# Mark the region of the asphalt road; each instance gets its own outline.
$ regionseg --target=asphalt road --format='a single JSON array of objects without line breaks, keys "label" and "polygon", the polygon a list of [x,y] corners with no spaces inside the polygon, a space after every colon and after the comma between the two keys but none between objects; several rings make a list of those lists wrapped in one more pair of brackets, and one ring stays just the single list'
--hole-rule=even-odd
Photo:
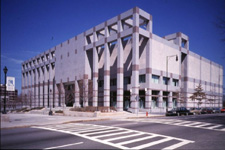
[{"label": "asphalt road", "polygon": [[165,148],[172,149],[225,149],[225,114],[210,114],[208,115],[187,116],[171,117],[149,118],[128,119],[85,122],[80,123],[60,124],[56,125],[36,126],[29,128],[23,128],[5,129],[1,130],[1,149],[26,149],[24,148],[33,149],[99,149],[131,149],[129,148],[138,149],[161,149]]}]

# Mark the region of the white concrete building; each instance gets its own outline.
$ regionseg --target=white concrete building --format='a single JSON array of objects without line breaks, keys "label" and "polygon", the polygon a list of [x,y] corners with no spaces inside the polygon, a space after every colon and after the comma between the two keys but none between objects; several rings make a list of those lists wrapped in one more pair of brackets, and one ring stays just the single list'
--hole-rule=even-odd
[{"label": "white concrete building", "polygon": [[49,107],[60,107],[64,105],[76,107],[95,106],[114,106],[119,111],[125,110],[129,109],[134,112],[145,110],[153,112],[164,111],[167,107],[171,108],[181,105],[177,99],[176,92],[181,93],[184,103],[183,105],[187,107],[197,107],[196,102],[189,99],[197,85],[201,84],[205,93],[214,100],[212,105],[205,99],[200,107],[222,107],[223,79],[223,67],[189,50],[189,40],[188,36],[180,32],[162,37],[155,35],[152,28],[153,21],[151,15],[139,8],[135,7],[84,32],[22,63],[22,94],[27,100],[31,101],[34,107],[40,106]]}]

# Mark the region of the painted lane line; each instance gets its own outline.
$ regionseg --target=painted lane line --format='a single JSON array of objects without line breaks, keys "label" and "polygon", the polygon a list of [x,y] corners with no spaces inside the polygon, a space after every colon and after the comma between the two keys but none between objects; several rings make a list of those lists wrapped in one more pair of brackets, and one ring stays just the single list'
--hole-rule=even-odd
[{"label": "painted lane line", "polygon": [[130,148],[132,149],[136,149],[134,150],[146,148],[151,146],[159,144],[165,142],[172,140],[172,138],[167,138],[163,139],[156,141],[141,145],[134,147]]},{"label": "painted lane line", "polygon": [[118,135],[128,133],[134,132],[132,131],[125,131],[123,132],[115,133],[111,134],[107,134],[98,136],[93,136],[93,138],[98,138],[110,136]]},{"label": "painted lane line", "polygon": [[82,137],[93,141],[101,143],[115,147],[122,149],[127,149],[129,148],[119,145],[117,145],[113,143],[98,139],[92,138],[94,137],[90,137],[80,134],[78,134],[74,132],[74,133],[66,131],[49,128],[41,127],[33,127],[31,128],[36,128],[48,130],[53,131],[64,133],[70,134]]},{"label": "painted lane line", "polygon": [[213,125],[215,126],[207,127],[208,129],[212,129],[217,128],[222,126],[224,125]]},{"label": "painted lane line", "polygon": [[[113,129],[119,129],[123,132],[105,135],[95,136],[89,136],[82,134],[79,133],[62,130],[54,129],[55,128],[37,127],[34,126],[30,128],[37,128],[42,129],[59,132],[63,133],[70,134],[82,137],[90,140],[108,145],[118,148],[123,149],[130,149],[130,148],[117,143],[109,142],[111,141],[119,139],[129,138],[130,137],[134,137],[140,135],[145,135],[145,138],[149,138],[153,136],[163,138],[163,141],[161,140],[152,142],[150,144],[148,143],[147,147],[149,147],[158,143],[162,143],[162,142],[167,139],[171,139],[181,141],[181,142],[185,141],[186,144],[193,143],[195,142],[193,141],[191,141],[174,137],[167,136],[158,134],[151,133],[139,131],[129,129],[118,127],[113,127]],[[105,127],[107,126],[95,125],[96,129]],[[108,137],[111,139],[107,139],[108,136],[113,136],[115,135],[119,135],[115,137]],[[146,147],[146,144],[140,146],[143,148]],[[128,143],[132,143],[138,140],[136,140],[130,139],[134,141]],[[104,137],[104,139],[98,139],[96,138],[101,138],[99,137]],[[176,147],[178,147],[180,146],[176,144],[174,144]],[[74,123],[73,129],[74,128],[76,127]],[[127,135],[128,132],[131,135]],[[144,137],[141,139],[144,140]],[[183,144],[185,143],[181,144],[180,145],[185,145]],[[92,126],[91,124],[90,126]],[[135,148],[136,150],[136,147]]]},{"label": "painted lane line", "polygon": [[183,141],[178,143],[165,148],[162,150],[168,150],[175,149],[182,146],[190,143],[195,143],[193,142],[187,141]]},{"label": "painted lane line", "polygon": [[145,137],[132,140],[128,141],[120,142],[121,143],[117,143],[115,144],[122,145],[126,145],[127,144],[136,142],[148,139],[150,139],[158,136],[153,135],[151,136],[149,136]]},{"label": "painted lane line", "polygon": [[143,133],[140,133],[136,134],[130,135],[119,137],[107,139],[104,141],[112,141],[126,138],[133,137],[141,135],[143,135]]},{"label": "painted lane line", "polygon": [[96,127],[92,127],[80,128],[74,127],[76,128],[71,128],[66,130],[69,131],[75,131],[73,132],[77,131],[75,132],[79,131],[77,132],[81,131],[90,130],[96,129]]},{"label": "painted lane line", "polygon": [[193,126],[197,128],[202,127],[210,125],[213,125],[210,123],[203,123],[203,124],[195,126]]},{"label": "painted lane line", "polygon": [[122,124],[123,123],[119,124],[111,125],[112,126],[122,126],[126,125],[139,124],[137,123],[126,123]]},{"label": "painted lane line", "polygon": [[184,126],[191,126],[199,124],[202,124],[202,122],[194,122],[193,124],[193,122],[189,124],[185,124]]},{"label": "painted lane line", "polygon": [[185,125],[187,123],[192,123],[189,121],[183,121],[179,123],[172,123],[172,125]]},{"label": "painted lane line", "polygon": [[88,135],[98,134],[110,132],[120,131],[122,130],[116,129],[111,129],[113,130],[109,130],[103,131],[95,132],[84,134],[84,135],[88,136],[86,135],[90,136]]},{"label": "painted lane line", "polygon": [[83,142],[79,142],[77,143],[76,143],[64,145],[53,147],[45,148],[46,150],[51,149],[61,148],[75,145],[83,144]]},{"label": "painted lane line", "polygon": [[108,127],[102,128],[103,127],[99,128],[98,128],[94,127],[96,128],[90,128],[86,130],[84,129],[79,131],[73,130],[71,131],[76,132],[82,134],[82,133],[95,131],[99,131],[104,130],[102,131],[106,130],[113,129],[112,127]]}]

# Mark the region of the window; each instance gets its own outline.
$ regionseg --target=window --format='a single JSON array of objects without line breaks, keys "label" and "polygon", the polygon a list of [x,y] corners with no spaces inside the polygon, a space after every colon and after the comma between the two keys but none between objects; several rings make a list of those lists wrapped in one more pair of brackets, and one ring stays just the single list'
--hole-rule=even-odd
[{"label": "window", "polygon": [[49,60],[49,54],[46,54],[46,59]]},{"label": "window", "polygon": [[40,58],[37,58],[37,62],[39,65],[40,62]]},{"label": "window", "polygon": [[53,52],[55,51],[51,52],[52,58],[55,57],[55,52]]},{"label": "window", "polygon": [[179,80],[175,79],[173,79],[173,86],[178,86]]},{"label": "window", "polygon": [[127,85],[125,84],[130,84],[131,82],[131,81],[130,77],[124,77],[124,84]]},{"label": "window", "polygon": [[159,83],[159,76],[155,75],[152,75],[152,83],[160,84]]},{"label": "window", "polygon": [[99,80],[98,85],[98,87],[103,87],[104,83],[104,80]]},{"label": "window", "polygon": [[169,81],[169,78],[165,77],[163,77],[163,83],[164,85],[168,85]]},{"label": "window", "polygon": [[111,79],[110,82],[110,86],[116,86],[116,84],[117,80],[115,79]]},{"label": "window", "polygon": [[146,81],[145,75],[139,75],[139,83],[145,83]]},{"label": "window", "polygon": [[43,63],[44,61],[44,56],[41,57],[42,61]]}]

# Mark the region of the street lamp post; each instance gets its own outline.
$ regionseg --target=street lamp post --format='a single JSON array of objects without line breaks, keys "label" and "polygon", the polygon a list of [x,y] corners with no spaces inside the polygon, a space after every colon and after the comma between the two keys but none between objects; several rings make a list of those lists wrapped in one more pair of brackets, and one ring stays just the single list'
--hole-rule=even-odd
[{"label": "street lamp post", "polygon": [[6,111],[6,75],[8,70],[6,66],[5,66],[3,70],[5,75],[5,85],[4,98],[4,109],[2,113],[4,114],[8,113]]},{"label": "street lamp post", "polygon": [[[53,113],[51,109],[51,103],[50,102],[51,98],[49,98],[49,102],[50,108],[49,115],[53,115]],[[50,88],[50,94],[48,95],[51,95],[52,90]]]},{"label": "street lamp post", "polygon": [[[178,61],[178,56],[176,55],[170,55],[172,56],[167,56],[166,69],[166,77],[167,75],[166,84],[166,89],[168,95],[168,91],[169,93],[168,89],[168,62],[169,58],[174,57],[176,57],[176,61]],[[168,103],[169,96],[167,95],[167,101]],[[168,111],[168,106],[166,106],[166,111]]]}]

